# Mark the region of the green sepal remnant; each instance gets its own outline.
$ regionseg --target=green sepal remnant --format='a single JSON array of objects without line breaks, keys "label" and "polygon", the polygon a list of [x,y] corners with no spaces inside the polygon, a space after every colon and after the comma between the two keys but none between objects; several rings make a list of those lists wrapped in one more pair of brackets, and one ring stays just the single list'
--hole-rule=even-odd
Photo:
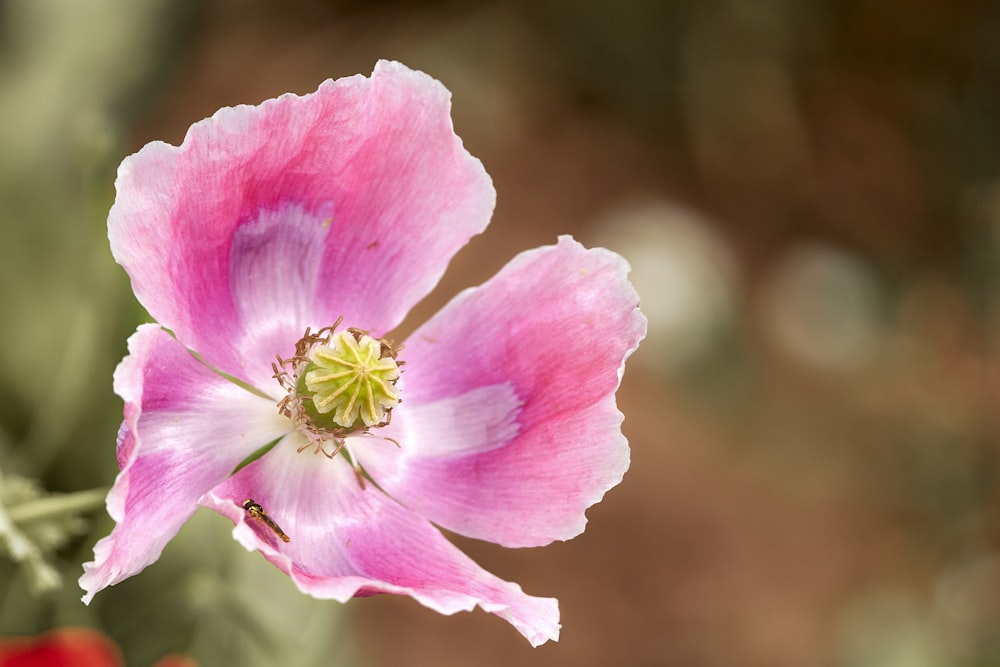
[{"label": "green sepal remnant", "polygon": [[259,448],[244,459],[235,467],[231,474],[234,474],[254,461],[262,457],[277,445],[280,439],[279,438]]}]

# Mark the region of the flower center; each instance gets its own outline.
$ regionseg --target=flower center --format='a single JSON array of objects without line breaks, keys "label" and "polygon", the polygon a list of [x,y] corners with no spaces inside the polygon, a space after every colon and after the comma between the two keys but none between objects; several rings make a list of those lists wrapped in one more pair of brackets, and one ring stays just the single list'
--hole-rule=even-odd
[{"label": "flower center", "polygon": [[396,361],[397,351],[387,340],[373,338],[367,331],[352,327],[335,333],[336,324],[313,333],[308,330],[296,344],[295,356],[286,360],[279,357],[274,365],[275,377],[288,394],[278,405],[279,412],[290,418],[316,449],[325,453],[328,443],[333,450],[332,458],[343,446],[345,437],[368,433],[370,429],[388,425],[392,409],[401,401],[396,385],[403,362]]},{"label": "flower center", "polygon": [[349,330],[331,335],[330,344],[313,346],[309,353],[309,362],[300,376],[299,393],[311,397],[311,405],[317,414],[314,419],[319,422],[322,416],[327,416],[334,426],[358,431],[380,425],[400,399],[395,384],[401,372],[391,352],[382,357],[383,345],[363,331]]}]

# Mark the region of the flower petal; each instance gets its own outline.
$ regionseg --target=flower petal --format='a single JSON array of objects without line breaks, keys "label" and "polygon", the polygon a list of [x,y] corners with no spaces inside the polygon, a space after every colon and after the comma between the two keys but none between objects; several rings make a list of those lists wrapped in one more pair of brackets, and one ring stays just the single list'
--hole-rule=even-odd
[{"label": "flower petal", "polygon": [[139,572],[158,558],[163,548],[197,508],[198,497],[226,478],[248,455],[287,432],[291,423],[279,415],[273,402],[237,386],[209,369],[157,325],[142,325],[129,340],[129,354],[115,372],[115,390],[125,401],[125,422],[119,434],[119,463],[122,468],[107,499],[107,510],[116,523],[112,533],[95,545],[95,561],[85,564],[80,584],[87,594],[82,599],[88,603],[96,592]]},{"label": "flower petal", "polygon": [[[521,253],[488,283],[460,294],[406,342],[403,399],[385,433],[400,442],[400,447],[378,441],[356,448],[358,460],[387,493],[446,529],[509,546],[536,546],[582,533],[586,520],[584,511],[620,481],[629,463],[629,448],[620,430],[622,418],[614,399],[625,361],[645,333],[645,319],[637,309],[638,297],[627,279],[628,264],[618,255],[603,249],[588,250],[567,236],[556,245]],[[458,404],[468,412],[460,419],[436,418]],[[478,432],[466,425],[478,422],[484,426]]]},{"label": "flower petal", "polygon": [[469,155],[452,129],[449,92],[433,78],[392,62],[378,62],[370,79],[358,76],[323,83],[315,93],[301,97],[288,94],[256,106],[225,108],[191,127],[180,148],[155,141],[121,163],[116,184],[117,198],[109,216],[109,235],[114,256],[130,275],[136,297],[158,321],[215,367],[265,389],[274,354],[290,355],[305,326],[327,326],[343,315],[346,324],[382,334],[397,325],[413,305],[435,286],[454,253],[488,224],[496,197],[490,180],[479,161]]},{"label": "flower petal", "polygon": [[[288,437],[265,456],[247,466],[203,498],[202,503],[235,521],[234,537],[249,550],[259,549],[268,560],[290,575],[299,589],[315,597],[345,601],[354,596],[382,593],[404,594],[445,615],[479,606],[511,622],[534,646],[559,637],[557,600],[527,596],[518,585],[503,581],[479,567],[422,517],[390,499],[369,483],[364,490],[342,456],[332,460],[312,453],[295,454],[295,436]],[[275,532],[241,508],[246,498],[254,499],[291,539],[286,543],[275,539]]]}]

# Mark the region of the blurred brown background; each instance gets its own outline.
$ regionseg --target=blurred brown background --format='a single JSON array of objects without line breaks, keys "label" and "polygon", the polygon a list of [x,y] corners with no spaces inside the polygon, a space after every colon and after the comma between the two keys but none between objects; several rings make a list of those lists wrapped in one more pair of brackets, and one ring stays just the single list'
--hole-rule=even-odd
[{"label": "blurred brown background", "polygon": [[[236,603],[216,586],[257,587],[260,575],[241,580],[232,573],[256,557],[229,540],[227,522],[208,516],[144,574],[109,591],[87,613],[78,609],[72,580],[106,522],[60,551],[69,585],[57,598],[32,602],[15,580],[8,587],[0,631],[33,632],[62,623],[98,624],[119,641],[133,665],[169,650],[190,652],[205,664],[240,664],[218,646],[235,646],[269,664],[460,665],[895,666],[1000,665],[1000,507],[997,498],[1000,318],[1000,4],[982,1],[894,0],[819,2],[712,0],[409,2],[213,0],[178,4],[94,2],[69,22],[11,1],[0,3],[4,91],[12,158],[4,169],[4,347],[15,350],[3,368],[4,465],[62,492],[109,484],[115,471],[111,447],[121,408],[110,391],[110,373],[140,315],[106,249],[103,227],[117,161],[152,139],[180,143],[188,126],[222,106],[311,91],[325,78],[370,72],[377,58],[395,59],[432,74],[452,90],[456,130],[494,178],[499,200],[492,226],[457,257],[439,289],[412,314],[408,331],[463,287],[484,281],[516,253],[570,233],[588,245],[606,245],[629,259],[650,325],[649,337],[627,366],[619,398],[634,458],[625,482],[590,511],[588,532],[569,543],[518,551],[458,540],[481,564],[532,593],[561,599],[563,639],[534,650],[504,622],[481,612],[442,618],[408,599],[383,596],[350,602],[346,619],[317,602],[300,627],[282,625],[290,583],[267,583],[282,593]],[[63,359],[87,358],[65,376],[85,397],[54,427],[33,406],[49,385],[33,378],[82,332],[89,337]],[[45,48],[80,40],[91,46],[61,60],[64,85],[30,83],[54,78],[27,30],[46,36]],[[337,624],[336,652],[309,651]],[[157,609],[127,623],[141,597]],[[222,623],[214,644],[204,630]]]}]

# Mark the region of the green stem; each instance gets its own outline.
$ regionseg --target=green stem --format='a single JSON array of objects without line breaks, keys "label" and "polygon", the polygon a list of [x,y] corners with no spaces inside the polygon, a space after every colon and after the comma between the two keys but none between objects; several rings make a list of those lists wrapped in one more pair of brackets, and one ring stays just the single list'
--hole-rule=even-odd
[{"label": "green stem", "polygon": [[85,512],[103,507],[109,489],[101,488],[61,495],[50,496],[26,502],[7,509],[7,514],[12,523],[19,524],[61,515]]}]

